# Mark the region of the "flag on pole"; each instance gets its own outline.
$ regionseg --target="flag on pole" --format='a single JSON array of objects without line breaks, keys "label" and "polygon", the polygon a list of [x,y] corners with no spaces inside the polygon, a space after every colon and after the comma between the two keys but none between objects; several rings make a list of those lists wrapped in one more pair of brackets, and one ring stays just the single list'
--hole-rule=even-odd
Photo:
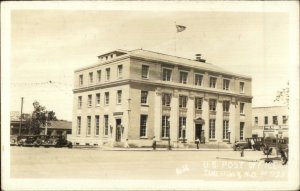
[{"label": "flag on pole", "polygon": [[185,30],[187,28],[184,26],[180,25],[176,25],[177,31],[177,32],[181,32]]}]

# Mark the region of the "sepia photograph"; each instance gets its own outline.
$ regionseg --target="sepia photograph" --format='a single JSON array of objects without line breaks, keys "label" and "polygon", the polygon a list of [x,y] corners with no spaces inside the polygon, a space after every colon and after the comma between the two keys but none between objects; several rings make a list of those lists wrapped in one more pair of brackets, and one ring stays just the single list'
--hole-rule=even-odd
[{"label": "sepia photograph", "polygon": [[299,190],[299,2],[295,1],[98,1],[20,1],[1,3],[1,189],[6,190]]}]

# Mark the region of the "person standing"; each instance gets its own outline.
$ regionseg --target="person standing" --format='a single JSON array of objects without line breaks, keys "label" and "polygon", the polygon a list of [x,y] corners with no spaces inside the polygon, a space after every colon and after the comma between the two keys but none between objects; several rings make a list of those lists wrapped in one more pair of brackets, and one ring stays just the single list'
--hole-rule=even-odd
[{"label": "person standing", "polygon": [[199,145],[200,141],[198,136],[195,142],[197,147],[197,149],[199,149]]},{"label": "person standing", "polygon": [[153,141],[152,144],[153,150],[156,150],[156,140],[155,135],[152,140]]},{"label": "person standing", "polygon": [[124,146],[126,148],[130,148],[128,143],[128,139],[126,139]]}]

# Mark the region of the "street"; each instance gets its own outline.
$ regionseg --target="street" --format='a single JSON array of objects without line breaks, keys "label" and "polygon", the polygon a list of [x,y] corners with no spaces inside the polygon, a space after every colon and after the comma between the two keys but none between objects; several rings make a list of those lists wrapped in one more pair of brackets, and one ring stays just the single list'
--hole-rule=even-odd
[{"label": "street", "polygon": [[211,151],[169,151],[165,150],[151,151],[135,151],[131,150],[127,151],[104,151],[100,149],[81,149],[53,148],[17,147],[11,147],[11,178],[67,178],[96,179],[148,179],[153,180],[162,179],[177,180],[182,179],[203,180],[207,181],[212,180],[241,180],[245,181],[258,180],[266,180],[278,181],[287,179],[287,165],[282,166],[279,160],[271,164],[266,164],[261,158],[265,157],[261,151],[245,151],[245,156],[241,158],[240,152],[234,151],[219,151],[215,150]]}]

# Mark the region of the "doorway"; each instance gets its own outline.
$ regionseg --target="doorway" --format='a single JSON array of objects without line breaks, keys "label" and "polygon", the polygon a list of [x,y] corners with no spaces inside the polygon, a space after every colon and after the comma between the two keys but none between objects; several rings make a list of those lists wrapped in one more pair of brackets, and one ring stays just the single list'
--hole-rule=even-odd
[{"label": "doorway", "polygon": [[201,136],[202,128],[202,124],[195,124],[195,141],[198,137],[200,140]]},{"label": "doorway", "polygon": [[115,127],[116,131],[116,142],[120,142],[121,140],[122,129],[121,124],[121,119],[116,119],[116,129]]}]

